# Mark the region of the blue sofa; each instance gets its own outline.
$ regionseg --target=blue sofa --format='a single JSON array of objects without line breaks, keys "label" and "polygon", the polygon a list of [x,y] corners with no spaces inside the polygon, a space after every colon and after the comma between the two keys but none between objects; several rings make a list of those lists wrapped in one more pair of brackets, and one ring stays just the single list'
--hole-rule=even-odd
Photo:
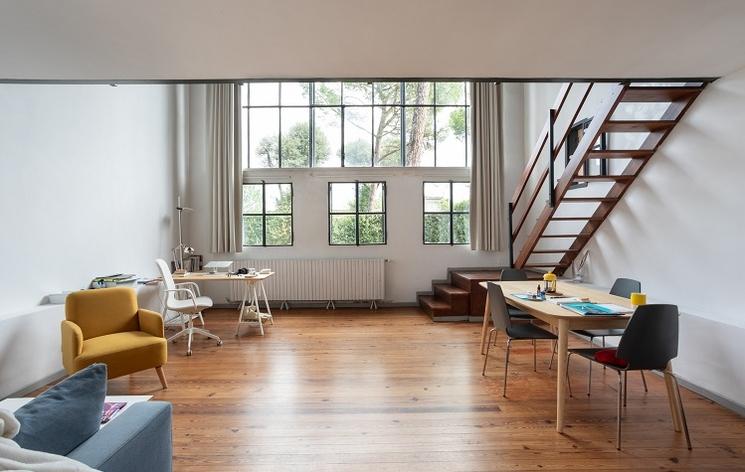
[{"label": "blue sofa", "polygon": [[136,403],[114,418],[110,423],[69,453],[67,457],[81,462],[93,468],[106,472],[133,472],[137,471],[160,472],[170,472],[172,468],[172,405],[168,402],[148,401]]}]

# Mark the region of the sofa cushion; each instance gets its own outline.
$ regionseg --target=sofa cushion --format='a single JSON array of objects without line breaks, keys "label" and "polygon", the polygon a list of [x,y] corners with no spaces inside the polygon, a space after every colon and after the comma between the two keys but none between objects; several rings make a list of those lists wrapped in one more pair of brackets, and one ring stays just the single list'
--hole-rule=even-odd
[{"label": "sofa cushion", "polygon": [[74,361],[77,370],[99,361],[108,365],[108,378],[114,378],[119,376],[165,364],[167,360],[167,343],[165,338],[153,336],[141,331],[126,332],[111,334],[90,339],[84,340],[81,354]]},{"label": "sofa cushion", "polygon": [[21,425],[19,433],[14,439],[21,447],[54,454],[65,455],[99,431],[107,384],[107,368],[105,364],[95,364],[74,374],[46,391],[13,413]]}]

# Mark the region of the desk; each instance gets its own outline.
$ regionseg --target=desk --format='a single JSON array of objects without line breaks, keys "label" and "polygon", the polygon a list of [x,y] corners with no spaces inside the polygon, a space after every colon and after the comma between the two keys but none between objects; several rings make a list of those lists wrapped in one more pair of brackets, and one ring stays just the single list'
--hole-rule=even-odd
[{"label": "desk", "polygon": [[[183,275],[173,275],[175,283],[184,282],[224,282],[243,283],[242,300],[238,312],[239,316],[236,328],[235,336],[238,336],[241,326],[250,325],[258,325],[262,337],[264,334],[263,321],[268,320],[273,325],[273,318],[264,286],[263,281],[274,275],[274,272],[252,276],[244,275],[230,275],[227,273],[219,273],[213,274],[205,272],[194,272]],[[266,311],[262,312],[259,306],[259,291],[263,299]]]},{"label": "desk", "polygon": [[[551,326],[558,336],[557,404],[556,427],[557,432],[563,432],[565,421],[565,405],[567,393],[566,378],[567,373],[568,337],[570,330],[587,329],[625,328],[632,315],[627,315],[610,317],[604,316],[582,316],[548,301],[533,301],[521,300],[511,294],[518,293],[535,293],[537,281],[502,282],[494,281],[501,286],[507,303],[528,313]],[[611,303],[626,307],[631,307],[630,300],[578,284],[559,281],[557,285],[557,291],[567,296],[582,298],[589,298],[592,302],[605,303]],[[480,344],[482,353],[488,333],[488,325],[490,318],[488,294],[487,297]],[[487,281],[480,284],[486,289]],[[677,405],[671,407],[677,411]]]}]

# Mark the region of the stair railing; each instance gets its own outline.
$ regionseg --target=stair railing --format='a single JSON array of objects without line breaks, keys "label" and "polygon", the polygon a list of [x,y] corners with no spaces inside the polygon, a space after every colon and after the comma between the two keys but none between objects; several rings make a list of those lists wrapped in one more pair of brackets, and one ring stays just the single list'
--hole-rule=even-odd
[{"label": "stair railing", "polygon": [[[556,204],[556,193],[555,160],[565,143],[573,125],[593,88],[594,83],[570,83],[564,85],[560,90],[554,105],[549,111],[549,116],[532,151],[530,158],[519,181],[512,199],[508,204],[509,255],[510,266],[514,268],[514,246],[534,206],[539,193],[548,178],[548,205],[553,208]],[[538,163],[543,152],[548,147],[548,158],[545,168],[541,168],[537,181],[528,198],[524,211],[520,211],[517,219],[515,214],[523,196],[525,196],[531,179],[538,171]],[[581,98],[575,107],[565,106],[568,98],[573,89],[578,89]],[[561,139],[556,143],[556,124],[560,116],[570,116],[560,128],[558,133]]]}]

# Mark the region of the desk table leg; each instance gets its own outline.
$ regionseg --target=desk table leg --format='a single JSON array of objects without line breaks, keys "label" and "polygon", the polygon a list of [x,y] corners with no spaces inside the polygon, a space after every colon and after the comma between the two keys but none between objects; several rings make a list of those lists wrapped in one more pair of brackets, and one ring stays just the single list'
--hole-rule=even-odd
[{"label": "desk table leg", "polygon": [[263,282],[264,281],[259,281],[259,284],[260,288],[265,304],[266,309],[269,316],[270,323],[273,325],[273,317],[266,292]]},{"label": "desk table leg", "polygon": [[242,300],[238,310],[238,322],[236,328],[235,337],[239,336],[240,326],[241,328],[241,323],[243,319],[243,312],[247,302],[248,294],[248,290],[249,284],[245,282],[242,283],[243,288],[242,292]]},{"label": "desk table leg", "polygon": [[489,299],[488,290],[485,301],[485,308],[483,318],[481,336],[480,351],[483,356],[485,353],[485,347],[487,340],[488,329],[489,319],[490,318],[489,314],[489,306],[490,302]]},{"label": "desk table leg", "polygon": [[557,372],[557,407],[556,428],[557,432],[562,433],[564,429],[567,387],[566,385],[567,371],[568,341],[568,324],[566,320],[560,319],[558,325],[558,355],[557,363],[558,367]]}]

